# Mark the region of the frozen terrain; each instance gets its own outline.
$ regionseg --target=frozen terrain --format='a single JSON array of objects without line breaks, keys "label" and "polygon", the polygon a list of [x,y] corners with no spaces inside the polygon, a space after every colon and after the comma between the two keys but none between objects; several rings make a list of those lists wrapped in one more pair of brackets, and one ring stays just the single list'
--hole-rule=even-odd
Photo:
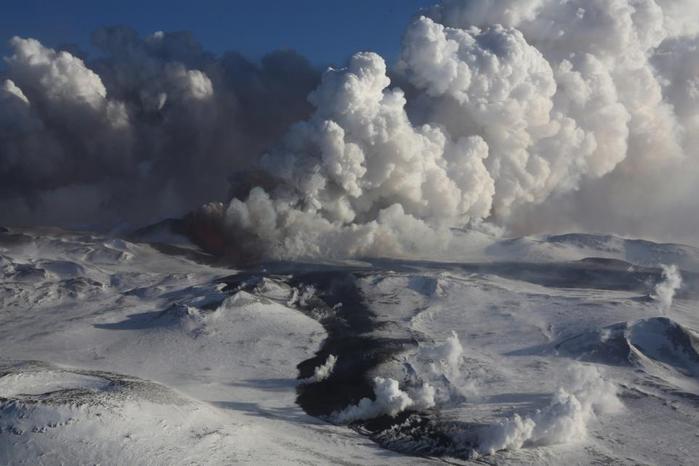
[{"label": "frozen terrain", "polygon": [[0,243],[0,464],[373,464],[450,462],[468,464],[694,464],[699,452],[699,315],[695,309],[699,251],[693,247],[591,235],[541,236],[493,242],[450,262],[373,259],[343,263],[275,263],[242,270],[230,269],[181,239],[151,233],[153,244],[51,229],[2,229]]}]

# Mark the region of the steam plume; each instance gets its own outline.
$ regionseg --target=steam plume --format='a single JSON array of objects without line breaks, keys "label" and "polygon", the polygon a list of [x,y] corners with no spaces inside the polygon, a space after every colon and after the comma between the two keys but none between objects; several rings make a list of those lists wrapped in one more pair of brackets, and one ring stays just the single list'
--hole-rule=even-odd
[{"label": "steam plume", "polygon": [[434,388],[426,383],[414,390],[410,394],[400,389],[398,381],[390,378],[374,377],[374,386],[375,399],[362,398],[358,404],[349,406],[342,410],[333,414],[332,419],[339,423],[349,423],[359,420],[371,419],[384,415],[393,417],[410,407],[418,410],[432,408],[435,404],[434,397],[435,393]]},{"label": "steam plume", "polygon": [[332,374],[338,359],[337,356],[330,354],[324,363],[314,369],[314,374],[310,377],[301,380],[302,384],[318,383],[329,378]]},{"label": "steam plume", "polygon": [[687,174],[697,168],[689,128],[696,124],[696,96],[685,85],[688,72],[682,64],[695,48],[697,25],[683,17],[675,5],[652,1],[445,1],[417,17],[405,33],[401,57],[394,71],[407,91],[391,86],[383,59],[372,53],[359,53],[352,57],[347,68],[327,71],[310,99],[316,109],[311,118],[294,126],[274,149],[263,156],[259,165],[280,183],[271,189],[255,188],[247,198],[233,199],[226,212],[226,224],[235,242],[263,248],[262,254],[273,257],[338,256],[385,254],[436,255],[455,248],[450,228],[494,222],[519,232],[577,227],[583,230],[603,228],[621,233],[656,234],[655,228],[626,222],[626,216],[657,211],[678,198],[678,191],[666,189],[666,177],[677,176],[680,200],[689,188]]},{"label": "steam plume", "polygon": [[665,315],[670,309],[676,292],[682,285],[682,277],[676,265],[661,265],[662,269],[662,281],[656,284],[652,298],[657,302],[658,310]]},{"label": "steam plume", "polygon": [[611,383],[603,379],[597,369],[591,366],[579,366],[571,368],[572,379],[568,389],[560,389],[554,397],[550,405],[536,412],[533,416],[523,417],[516,414],[500,423],[483,429],[480,434],[478,451],[483,454],[492,454],[496,451],[506,449],[518,449],[525,445],[548,445],[578,441],[585,438],[588,424],[595,418],[596,414],[618,412],[623,406],[617,395],[616,387]]},{"label": "steam plume", "polygon": [[214,200],[203,215],[207,225],[216,225],[226,250],[244,251],[240,259],[453,254],[459,240],[452,229],[495,224],[514,234],[563,230],[602,231],[692,241],[699,221],[696,203],[699,91],[698,8],[692,0],[445,0],[417,15],[404,34],[399,61],[392,68],[371,51],[354,54],[345,68],[327,70],[320,78],[304,59],[291,52],[276,52],[255,65],[232,52],[215,58],[185,33],[157,33],[142,39],[126,28],[99,30],[92,39],[103,55],[93,61],[46,47],[34,40],[14,38],[0,92],[0,221],[16,223],[145,223]]},{"label": "steam plume", "polygon": [[272,52],[256,64],[231,51],[218,58],[204,51],[188,33],[156,33],[143,39],[128,28],[105,28],[93,34],[93,42],[102,54],[90,62],[65,51],[50,49],[36,40],[15,37],[11,41],[12,54],[5,58],[7,68],[0,82],[0,221],[8,223],[38,223],[109,228],[125,223],[136,226],[185,213],[210,200],[227,200],[230,191],[229,176],[249,170],[256,163],[256,156],[295,121],[306,116],[311,109],[305,98],[318,82],[318,74],[304,58],[291,51]]}]

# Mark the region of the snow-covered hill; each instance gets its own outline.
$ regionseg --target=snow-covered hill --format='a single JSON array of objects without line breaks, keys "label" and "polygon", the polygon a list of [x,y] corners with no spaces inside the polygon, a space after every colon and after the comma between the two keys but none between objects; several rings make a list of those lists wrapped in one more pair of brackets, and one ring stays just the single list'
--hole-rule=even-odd
[{"label": "snow-covered hill", "polygon": [[[570,235],[496,241],[447,262],[371,259],[350,263],[314,264],[276,263],[243,270],[228,269],[185,242],[164,246],[54,229],[6,229],[0,233],[0,464],[370,464],[452,462],[567,464],[692,464],[699,453],[695,435],[699,430],[699,344],[695,286],[699,254],[695,248],[602,236]],[[139,240],[165,241],[170,235],[152,235]]]}]

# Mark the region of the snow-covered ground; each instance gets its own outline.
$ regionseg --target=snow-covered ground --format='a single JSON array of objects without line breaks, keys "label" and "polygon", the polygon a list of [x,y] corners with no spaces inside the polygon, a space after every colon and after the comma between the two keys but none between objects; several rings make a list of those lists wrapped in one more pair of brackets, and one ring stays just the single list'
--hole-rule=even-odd
[{"label": "snow-covered ground", "polygon": [[[242,271],[209,264],[191,249],[164,248],[91,234],[47,229],[11,229],[0,236],[0,464],[371,464],[453,462],[581,464],[693,464],[699,455],[699,347],[695,287],[699,253],[690,247],[587,235],[527,238],[495,242],[470,256],[447,262],[372,260],[343,264],[274,264]],[[678,265],[676,273],[659,265]]]}]

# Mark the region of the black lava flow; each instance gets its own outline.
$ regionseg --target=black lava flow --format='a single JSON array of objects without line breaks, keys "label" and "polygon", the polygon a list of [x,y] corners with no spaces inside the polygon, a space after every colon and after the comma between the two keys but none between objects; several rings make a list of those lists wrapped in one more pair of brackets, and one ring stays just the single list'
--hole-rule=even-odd
[{"label": "black lava flow", "polygon": [[375,329],[375,316],[365,304],[360,293],[355,284],[356,278],[351,272],[323,272],[307,273],[296,277],[292,281],[291,286],[313,286],[315,295],[301,307],[316,313],[321,312],[325,317],[320,320],[328,333],[328,337],[314,357],[302,362],[298,366],[300,379],[312,376],[315,368],[325,362],[330,354],[337,356],[338,360],[330,377],[318,383],[303,384],[299,386],[297,402],[309,415],[321,417],[330,415],[366,397],[373,398],[372,385],[367,376],[372,369],[393,356],[416,344],[412,339],[375,338],[369,334]]},{"label": "black lava flow", "polygon": [[[297,403],[310,415],[317,417],[326,417],[366,397],[373,398],[373,388],[367,374],[382,362],[416,344],[413,339],[378,338],[370,335],[376,327],[374,314],[365,304],[355,282],[357,272],[349,271],[319,270],[295,274],[287,283],[298,289],[313,287],[314,294],[300,306],[300,310],[319,320],[329,335],[314,357],[302,362],[297,366],[300,379],[312,376],[316,367],[322,365],[331,354],[339,358],[330,378],[320,382],[299,385]],[[262,276],[283,278],[279,274],[247,272],[224,278],[228,291],[243,289],[257,277]]]},{"label": "black lava flow", "polygon": [[[267,267],[263,273],[243,273],[224,279],[228,291],[246,288],[246,283],[255,283],[260,276],[286,278],[287,283],[297,289],[313,288],[312,296],[299,305],[300,309],[319,321],[324,327],[328,335],[321,347],[313,357],[298,364],[299,380],[313,376],[315,368],[326,362],[329,355],[337,356],[337,362],[330,376],[319,382],[299,384],[297,388],[297,403],[309,415],[332,421],[332,414],[357,403],[363,398],[375,399],[370,373],[380,364],[417,345],[413,338],[377,337],[371,333],[380,326],[373,311],[368,307],[355,281],[367,271],[357,270],[322,270],[295,272],[292,278],[283,277],[283,268],[272,275]],[[352,422],[349,427],[368,437],[383,447],[403,454],[438,456],[446,455],[471,458],[474,445],[467,442],[456,443],[447,433],[449,426],[435,418],[434,414],[407,410],[394,417],[386,415],[372,419]],[[463,431],[464,426],[460,425],[457,430]]]},{"label": "black lava flow", "polygon": [[[380,337],[373,334],[382,325],[367,304],[357,284],[358,279],[376,269],[385,269],[389,264],[392,269],[407,272],[429,269],[456,269],[474,273],[492,274],[527,281],[545,286],[631,290],[643,291],[660,278],[660,269],[634,267],[625,262],[600,259],[588,259],[583,261],[553,264],[517,264],[505,263],[483,264],[451,264],[416,261],[392,261],[372,260],[369,268],[343,269],[304,267],[300,264],[278,264],[224,278],[228,291],[248,288],[262,277],[278,278],[300,291],[311,286],[313,291],[308,298],[297,304],[301,311],[320,321],[328,335],[321,347],[313,357],[298,364],[299,379],[306,379],[313,376],[315,368],[325,363],[331,354],[337,357],[336,365],[328,378],[318,382],[298,384],[297,389],[297,403],[309,415],[332,421],[333,414],[359,402],[363,398],[375,399],[370,374],[377,366],[418,345],[411,337]],[[473,458],[478,446],[477,432],[488,426],[472,423],[440,419],[438,413],[419,412],[407,410],[394,417],[385,415],[372,419],[353,422],[350,427],[368,437],[383,447],[400,453],[432,457],[447,456],[466,459]],[[698,278],[692,274],[692,282]]]}]

